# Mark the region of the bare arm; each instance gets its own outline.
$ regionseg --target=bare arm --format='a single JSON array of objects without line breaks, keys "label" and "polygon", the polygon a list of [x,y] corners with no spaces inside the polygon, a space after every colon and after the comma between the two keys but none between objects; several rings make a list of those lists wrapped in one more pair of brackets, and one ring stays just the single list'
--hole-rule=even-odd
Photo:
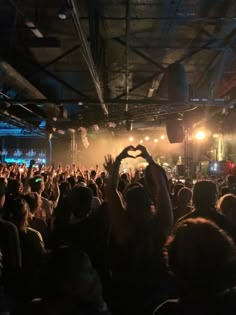
[{"label": "bare arm", "polygon": [[146,177],[149,190],[151,193],[152,197],[156,210],[156,216],[162,228],[165,238],[169,235],[172,230],[173,224],[173,215],[171,202],[168,187],[168,181],[164,169],[160,166],[155,163],[150,155],[144,146],[139,145],[137,148],[141,151],[140,157],[141,156],[146,159],[149,164],[146,170]]},{"label": "bare arm", "polygon": [[126,157],[128,157],[128,152],[129,148],[124,149],[127,151],[123,152],[117,157],[115,161],[109,156],[105,157],[105,161],[104,168],[108,171],[109,175],[107,186],[107,198],[109,210],[109,220],[112,228],[112,232],[113,236],[118,244],[122,246],[124,244],[129,240],[132,233],[130,224],[129,224],[121,197],[118,191],[119,171],[121,160]]},{"label": "bare arm", "polygon": [[167,180],[165,172],[163,168],[155,163],[151,163],[147,169],[147,176],[149,183],[151,192],[153,197],[153,201],[156,209],[156,216],[162,228],[165,238],[171,233],[173,225],[173,215],[171,202],[169,194]]}]

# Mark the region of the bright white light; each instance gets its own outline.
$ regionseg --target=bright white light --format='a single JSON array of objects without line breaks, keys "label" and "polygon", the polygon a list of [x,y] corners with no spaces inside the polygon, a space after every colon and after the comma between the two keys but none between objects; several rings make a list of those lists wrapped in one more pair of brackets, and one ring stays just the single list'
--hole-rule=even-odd
[{"label": "bright white light", "polygon": [[206,136],[205,132],[201,131],[197,131],[195,136],[196,138],[196,139],[200,140],[204,140]]},{"label": "bright white light", "polygon": [[146,136],[145,139],[145,141],[149,141],[150,139],[150,137]]},{"label": "bright white light", "polygon": [[143,140],[140,140],[139,143],[142,144],[143,142]]},{"label": "bright white light", "polygon": [[162,140],[166,139],[165,138],[165,136],[163,135],[159,138]]},{"label": "bright white light", "polygon": [[213,138],[219,138],[219,135],[217,134],[213,134]]},{"label": "bright white light", "polygon": [[132,142],[134,141],[134,138],[133,137],[129,137],[129,141]]},{"label": "bright white light", "polygon": [[154,139],[154,143],[158,143],[158,139]]}]

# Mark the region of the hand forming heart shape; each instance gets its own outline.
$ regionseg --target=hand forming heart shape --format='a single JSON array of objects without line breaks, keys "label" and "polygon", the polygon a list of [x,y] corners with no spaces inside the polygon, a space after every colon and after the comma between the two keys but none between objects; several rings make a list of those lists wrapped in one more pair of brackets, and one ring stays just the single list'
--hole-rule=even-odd
[{"label": "hand forming heart shape", "polygon": [[142,152],[138,149],[135,148],[135,150],[130,150],[128,151],[128,155],[134,158],[135,158],[139,157]]}]

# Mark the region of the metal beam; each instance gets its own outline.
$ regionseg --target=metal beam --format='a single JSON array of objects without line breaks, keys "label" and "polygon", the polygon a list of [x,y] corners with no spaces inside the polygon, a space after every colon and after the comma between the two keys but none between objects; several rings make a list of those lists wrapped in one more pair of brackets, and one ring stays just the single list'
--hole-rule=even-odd
[{"label": "metal beam", "polygon": [[[185,102],[175,102],[171,103],[167,100],[162,100],[146,98],[140,99],[128,99],[130,100],[122,99],[109,99],[105,100],[107,104],[125,104],[127,103],[131,105],[152,105],[163,106],[161,105],[170,106],[176,106],[176,110],[181,105],[183,106],[188,105],[201,106],[199,105],[212,106],[222,106],[222,107],[231,103],[222,98],[211,100],[207,99],[195,98]],[[11,104],[19,103],[24,104],[35,104],[56,103],[60,104],[67,103],[75,103],[79,100],[75,99],[53,99],[8,99],[7,102]],[[99,100],[92,100],[88,102],[87,101],[86,106],[88,105],[95,106],[99,104]],[[4,103],[7,101],[0,98],[0,104]]]},{"label": "metal beam", "polygon": [[[224,39],[220,39],[218,38],[214,35],[213,34],[214,38],[209,40],[214,42],[214,41],[218,43],[219,47],[221,47],[225,49],[228,45],[230,48],[231,43],[230,43],[232,39],[236,34],[236,28],[234,28],[230,33],[226,35]],[[217,58],[220,53],[220,52],[221,51],[217,52],[210,62],[206,70],[207,71],[210,69],[217,59]],[[202,83],[203,83],[206,78],[206,74],[200,78],[196,84],[196,86],[200,87]],[[233,52],[235,51],[233,50],[232,50]],[[222,95],[222,94],[223,93],[219,94]],[[223,75],[223,72],[222,73]]]},{"label": "metal beam", "polygon": [[79,48],[80,48],[80,45],[76,45],[71,48],[67,50],[62,54],[54,59],[47,63],[42,66],[39,66],[38,70],[29,74],[28,76],[27,74],[27,78],[28,78],[36,74],[37,73],[46,69],[50,66],[54,64],[70,54],[75,51]]},{"label": "metal beam", "polygon": [[[19,103],[16,104],[16,105],[22,108],[29,113],[33,115],[42,120],[46,119],[45,118],[39,115],[27,107]],[[0,90],[0,95],[1,95],[6,99],[6,103],[9,98],[10,100],[10,97],[1,91]]]},{"label": "metal beam", "polygon": [[25,60],[40,71],[46,74],[50,77],[51,77],[56,80],[56,81],[60,83],[68,89],[72,91],[78,95],[78,96],[84,100],[89,100],[90,98],[89,96],[83,93],[79,90],[70,85],[69,83],[62,79],[57,76],[51,72],[46,69],[42,69],[40,64],[39,64],[35,61],[29,58],[28,57],[26,54],[21,51],[22,52],[18,52],[23,56],[24,56]]},{"label": "metal beam", "polygon": [[87,39],[82,28],[82,27],[79,16],[78,4],[75,0],[71,0],[72,8],[72,15],[77,33],[80,41],[81,43],[82,53],[85,61],[87,65],[96,90],[101,107],[105,116],[108,116],[108,110],[104,101],[102,88],[101,87],[99,77],[91,53],[87,40]]},{"label": "metal beam", "polygon": [[[136,47],[132,46],[129,45],[129,49],[139,56],[142,57],[142,58],[156,66],[158,68],[162,70],[166,69],[161,65],[149,57],[147,56],[143,53],[139,51]],[[113,40],[117,41],[119,43],[124,46],[126,46],[126,42],[124,41],[120,38],[113,38]]]},{"label": "metal beam", "polygon": [[[130,89],[129,92],[132,92],[138,89],[145,84],[151,82],[161,74],[163,73],[163,71],[160,71],[156,72],[152,75],[147,78],[145,78],[145,79],[141,81]],[[114,98],[114,100],[118,100],[122,98],[127,94],[123,93]]]}]

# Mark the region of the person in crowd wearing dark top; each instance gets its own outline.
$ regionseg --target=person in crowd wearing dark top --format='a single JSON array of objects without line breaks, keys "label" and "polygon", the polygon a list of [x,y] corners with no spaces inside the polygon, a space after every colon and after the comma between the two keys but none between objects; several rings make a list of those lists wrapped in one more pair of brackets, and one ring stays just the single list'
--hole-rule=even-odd
[{"label": "person in crowd wearing dark top", "polygon": [[236,196],[232,194],[227,194],[225,195],[219,199],[218,203],[219,211],[224,215],[236,226]]},{"label": "person in crowd wearing dark top", "polygon": [[46,221],[44,217],[44,212],[42,215],[43,210],[41,207],[42,202],[41,199],[40,195],[36,193],[29,193],[25,195],[24,194],[23,199],[28,203],[30,211],[28,218],[28,222],[29,226],[39,232],[43,238],[44,242],[47,242],[48,238],[48,227]]},{"label": "person in crowd wearing dark top", "polygon": [[236,248],[231,238],[213,222],[202,218],[188,219],[180,222],[176,227],[172,235],[169,239],[166,245],[166,256],[168,265],[176,280],[179,290],[179,299],[175,300],[168,300],[158,307],[153,315],[200,315],[231,315],[236,314]]},{"label": "person in crowd wearing dark top", "polygon": [[20,239],[20,244],[22,255],[22,275],[23,287],[21,292],[19,292],[19,296],[21,296],[25,299],[29,299],[33,298],[38,297],[40,284],[39,286],[39,280],[40,271],[42,267],[44,261],[45,253],[45,249],[43,240],[41,234],[37,231],[33,229],[28,226],[29,207],[26,201],[22,199],[18,198],[13,201],[11,206],[10,219],[12,223],[14,223],[18,230]]},{"label": "person in crowd wearing dark top", "polygon": [[173,208],[177,206],[178,193],[180,190],[181,189],[185,186],[184,185],[182,182],[178,182],[176,183],[175,184],[173,189],[172,202],[172,206]]},{"label": "person in crowd wearing dark top", "polygon": [[37,175],[29,179],[29,185],[31,189],[31,192],[35,192],[39,194],[41,197],[42,203],[42,207],[44,210],[46,214],[46,219],[48,223],[50,221],[53,210],[53,203],[46,198],[41,196],[45,188],[44,178],[42,176],[38,175]]},{"label": "person in crowd wearing dark top", "polygon": [[236,232],[234,227],[232,223],[223,215],[219,213],[216,209],[216,204],[218,197],[218,191],[217,187],[215,183],[209,180],[202,180],[195,183],[193,190],[193,203],[194,211],[193,211],[179,219],[179,221],[186,220],[184,219],[191,218],[202,217],[211,220],[216,223],[219,227],[223,229],[236,241]]},{"label": "person in crowd wearing dark top", "polygon": [[9,178],[7,184],[5,202],[3,211],[3,215],[6,220],[8,220],[9,216],[9,212],[11,208],[11,204],[14,199],[22,196],[23,188],[22,182],[21,181],[17,179]]},{"label": "person in crowd wearing dark top", "polygon": [[192,211],[192,208],[190,204],[192,199],[192,190],[186,187],[184,187],[179,190],[177,198],[177,207],[173,209],[174,221],[175,222],[180,218]]},{"label": "person in crowd wearing dark top", "polygon": [[[2,269],[0,282],[0,286],[3,294],[11,300],[18,295],[18,284],[21,267],[21,255],[19,235],[16,226],[10,222],[4,220],[0,218],[0,241],[1,263]],[[5,185],[2,183],[0,183],[0,212],[3,207],[5,200]],[[4,308],[11,310],[12,306],[10,305],[5,305]]]},{"label": "person in crowd wearing dark top", "polygon": [[[48,273],[48,283],[45,289],[41,309],[41,315],[50,315],[54,314],[61,315],[106,315],[110,314],[107,306],[103,298],[102,286],[97,273],[93,267],[87,255],[76,247],[72,246],[63,246],[54,250],[49,260]],[[34,314],[34,309],[32,309],[32,314]]]},{"label": "person in crowd wearing dark top", "polygon": [[98,209],[95,213],[91,211],[92,201],[92,192],[90,188],[77,185],[75,185],[72,190],[69,200],[70,200],[70,206],[72,213],[71,221],[68,225],[62,238],[71,245],[75,246],[86,253],[87,253],[93,265],[99,274],[105,290],[109,285],[108,283],[110,278],[109,273],[108,266],[107,251],[108,227],[101,218],[103,216],[102,209]]},{"label": "person in crowd wearing dark top", "polygon": [[[107,193],[107,197],[109,210],[108,212],[111,229],[111,240],[110,244],[113,291],[113,314],[149,314],[153,309],[153,298],[157,296],[162,300],[164,293],[164,287],[166,283],[164,268],[162,262],[162,246],[172,229],[173,219],[165,171],[159,165],[155,164],[144,146],[139,145],[137,148],[130,146],[124,149],[117,157],[114,162],[110,155],[106,156],[104,166],[109,174]],[[118,190],[119,172],[120,163],[125,158],[130,157],[129,151],[140,150],[142,156],[149,164],[146,171],[146,180],[149,189],[148,193],[142,185],[133,186],[126,194],[126,208]],[[155,215],[151,212],[151,201],[156,208]]]}]

